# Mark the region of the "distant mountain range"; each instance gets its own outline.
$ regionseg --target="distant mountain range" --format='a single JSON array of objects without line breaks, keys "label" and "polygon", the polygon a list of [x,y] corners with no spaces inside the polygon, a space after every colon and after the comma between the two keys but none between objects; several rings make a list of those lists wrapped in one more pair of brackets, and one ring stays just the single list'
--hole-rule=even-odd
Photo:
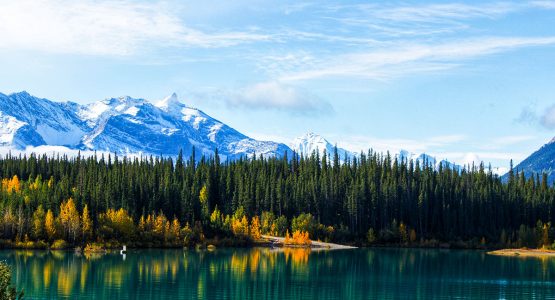
[{"label": "distant mountain range", "polygon": [[[95,151],[115,153],[119,155],[151,155],[176,156],[181,149],[185,156],[190,156],[194,146],[198,158],[202,155],[214,155],[216,148],[222,160],[262,154],[267,157],[278,157],[295,152],[307,156],[316,151],[333,155],[335,146],[323,137],[311,132],[295,139],[288,145],[271,141],[259,141],[245,135],[199,110],[181,103],[175,94],[153,103],[146,100],[127,97],[111,98],[85,105],[72,102],[57,102],[33,96],[26,92],[20,92],[7,95],[0,93],[0,146],[18,150],[45,148],[57,151],[70,150]],[[424,154],[417,154],[402,151],[395,156],[401,159],[414,160],[426,164],[460,169],[461,167],[445,160],[438,161],[435,157]],[[337,148],[339,158],[343,162],[360,154],[341,148]]]},{"label": "distant mountain range", "polygon": [[217,148],[221,159],[235,159],[241,157],[262,154],[266,156],[281,156],[292,149],[284,144],[268,141],[261,141],[250,138],[195,108],[189,107],[180,102],[174,94],[156,103],[152,103],[145,100],[128,97],[111,98],[86,105],[69,102],[61,103],[35,97],[24,92],[7,95],[0,94],[0,146],[6,146],[24,150],[27,146],[62,146],[70,149],[106,151],[123,155],[132,154],[175,156],[182,149],[185,156],[190,156],[194,146],[198,155],[212,155]]}]

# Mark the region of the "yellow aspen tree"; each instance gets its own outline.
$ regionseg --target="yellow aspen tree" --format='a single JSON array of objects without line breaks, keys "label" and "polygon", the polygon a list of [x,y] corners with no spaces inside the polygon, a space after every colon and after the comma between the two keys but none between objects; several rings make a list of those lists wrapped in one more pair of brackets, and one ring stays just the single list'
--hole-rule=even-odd
[{"label": "yellow aspen tree", "polygon": [[201,212],[203,219],[205,219],[209,218],[209,214],[208,191],[206,185],[204,185],[201,189],[200,193],[199,194],[199,201],[201,205]]},{"label": "yellow aspen tree", "polygon": [[87,240],[91,237],[92,237],[92,222],[89,211],[88,207],[89,206],[85,204],[82,215],[82,229],[83,237],[86,241]]},{"label": "yellow aspen tree", "polygon": [[61,203],[60,208],[60,213],[59,217],[64,233],[69,240],[73,242],[75,241],[79,232],[80,226],[80,218],[74,202],[72,198],[70,198],[66,201]]},{"label": "yellow aspen tree", "polygon": [[45,217],[45,230],[49,241],[51,241],[54,239],[56,232],[56,230],[54,216],[53,212],[49,209],[48,210]]},{"label": "yellow aspen tree", "polygon": [[288,230],[286,230],[286,232],[284,240],[284,244],[288,244],[291,243],[291,238],[290,234]]},{"label": "yellow aspen tree", "polygon": [[10,179],[3,179],[2,182],[2,188],[9,194],[16,193],[20,191],[21,189],[21,187],[19,179],[17,175],[15,175]]},{"label": "yellow aspen tree", "polygon": [[167,219],[163,213],[161,213],[155,218],[153,232],[160,238],[164,238],[165,236],[165,231]]},{"label": "yellow aspen tree", "polygon": [[178,219],[174,217],[173,222],[172,220],[171,231],[172,237],[174,241],[175,242],[176,242],[180,241],[181,237],[181,227],[180,223]]},{"label": "yellow aspen tree", "polygon": [[258,216],[256,216],[252,218],[249,232],[252,239],[257,240],[261,238],[260,221]]},{"label": "yellow aspen tree", "polygon": [[44,236],[45,227],[44,222],[45,216],[45,212],[42,205],[39,205],[33,214],[33,226],[32,235],[34,239],[39,240],[43,238]]}]

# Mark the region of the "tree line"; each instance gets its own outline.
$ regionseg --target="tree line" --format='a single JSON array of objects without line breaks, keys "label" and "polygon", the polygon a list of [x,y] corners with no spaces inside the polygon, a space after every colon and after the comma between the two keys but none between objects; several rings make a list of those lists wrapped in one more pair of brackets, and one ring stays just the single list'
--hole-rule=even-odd
[{"label": "tree line", "polygon": [[460,246],[507,245],[535,247],[551,244],[555,188],[547,182],[547,175],[526,178],[522,172],[509,171],[508,180],[503,180],[482,164],[458,169],[401,159],[386,153],[367,152],[341,162],[337,152],[305,156],[294,154],[290,157],[274,158],[255,157],[221,162],[218,154],[195,161],[194,154],[186,160],[180,152],[176,159],[160,157],[130,158],[113,155],[87,157],[6,155],[0,159],[0,176],[3,180],[0,192],[0,239],[18,243],[42,241],[47,245],[59,239],[74,245],[95,241],[135,244],[139,246],[179,246],[208,239],[236,237],[257,238],[261,233],[285,236],[290,232],[307,233],[314,239],[363,244],[435,245],[447,242]]}]

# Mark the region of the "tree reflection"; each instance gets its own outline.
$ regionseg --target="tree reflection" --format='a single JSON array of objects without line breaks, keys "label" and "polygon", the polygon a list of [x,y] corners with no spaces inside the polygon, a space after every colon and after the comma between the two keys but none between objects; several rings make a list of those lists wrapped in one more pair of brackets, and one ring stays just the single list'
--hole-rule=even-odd
[{"label": "tree reflection", "polygon": [[402,249],[357,250],[351,251],[312,251],[308,249],[278,249],[257,248],[253,249],[219,249],[212,252],[184,250],[152,250],[130,251],[124,261],[117,252],[99,256],[79,255],[72,252],[54,251],[0,251],[0,258],[15,267],[16,285],[25,289],[26,298],[74,298],[81,297],[106,299],[197,298],[235,298],[246,299],[259,298],[282,299],[317,298],[412,298],[447,297],[451,296],[487,298],[509,298],[520,293],[529,293],[537,298],[552,296],[553,287],[548,283],[555,279],[555,259],[523,259],[486,256],[479,252]]}]

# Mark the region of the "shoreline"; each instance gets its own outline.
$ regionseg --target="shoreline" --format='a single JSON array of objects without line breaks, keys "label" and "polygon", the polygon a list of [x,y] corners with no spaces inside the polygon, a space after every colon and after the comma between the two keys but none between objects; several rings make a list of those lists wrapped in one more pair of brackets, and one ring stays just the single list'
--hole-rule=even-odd
[{"label": "shoreline", "polygon": [[266,240],[270,243],[270,247],[273,245],[278,245],[278,247],[287,248],[305,248],[325,250],[339,250],[352,249],[356,249],[357,247],[339,244],[322,242],[318,241],[311,241],[310,246],[304,246],[284,245],[285,237],[279,237],[264,235],[260,236]]},{"label": "shoreline", "polygon": [[498,256],[513,257],[536,257],[540,258],[549,257],[555,257],[555,251],[551,250],[539,249],[534,249],[523,248],[519,249],[503,249],[486,252],[488,253],[486,254]]}]

